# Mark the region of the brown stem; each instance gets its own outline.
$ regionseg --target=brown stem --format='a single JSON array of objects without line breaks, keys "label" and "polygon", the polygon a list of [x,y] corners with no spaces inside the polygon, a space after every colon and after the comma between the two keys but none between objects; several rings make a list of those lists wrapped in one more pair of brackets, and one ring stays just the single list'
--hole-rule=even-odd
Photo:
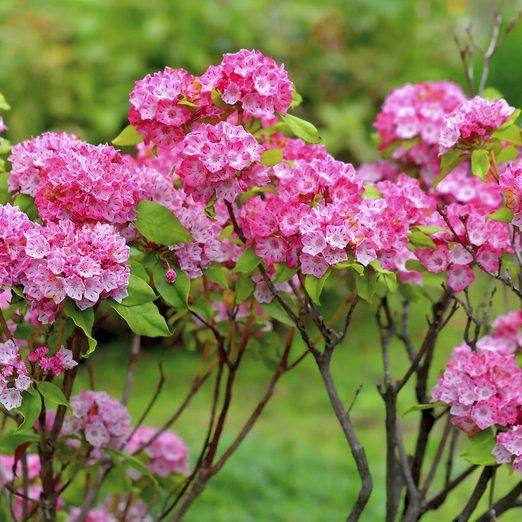
[{"label": "brown stem", "polygon": [[318,367],[334,412],[341,426],[355,462],[361,482],[361,487],[354,505],[347,518],[347,522],[353,522],[359,519],[370,497],[373,487],[373,483],[372,478],[364,448],[360,443],[356,435],[350,416],[344,407],[337,391],[330,369],[330,356],[314,355]]},{"label": "brown stem", "polygon": [[454,520],[454,522],[467,522],[470,518],[478,503],[486,490],[489,481],[493,475],[494,466],[486,466],[483,470],[472,493],[472,494],[462,512]]},{"label": "brown stem", "polygon": [[486,522],[491,521],[491,512],[497,517],[501,515],[505,512],[515,507],[520,507],[520,503],[517,502],[522,494],[522,480],[516,486],[503,497],[496,502],[493,506],[491,510],[483,514],[478,518],[476,522]]}]

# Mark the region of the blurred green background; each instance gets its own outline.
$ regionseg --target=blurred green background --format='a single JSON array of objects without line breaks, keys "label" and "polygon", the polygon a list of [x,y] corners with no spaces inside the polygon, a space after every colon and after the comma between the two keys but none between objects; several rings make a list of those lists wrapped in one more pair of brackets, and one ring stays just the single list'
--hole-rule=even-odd
[{"label": "blurred green background", "polygon": [[[0,89],[14,108],[6,117],[11,141],[18,141],[48,129],[72,131],[93,142],[109,142],[125,124],[129,93],[135,80],[164,66],[183,67],[198,75],[210,64],[219,62],[221,54],[243,48],[256,48],[284,63],[304,99],[302,115],[317,123],[330,150],[340,158],[357,163],[375,158],[371,140],[371,123],[387,91],[407,81],[450,79],[462,83],[463,78],[453,35],[462,35],[471,21],[479,42],[486,41],[494,3],[484,0],[233,0],[199,0],[187,2],[168,0],[0,0]],[[308,361],[281,381],[275,398],[249,438],[187,516],[188,522],[321,522],[342,520],[358,486],[358,479],[312,361]],[[355,421],[368,452],[377,488],[363,520],[383,521],[384,435],[381,421],[384,410],[374,385],[380,373],[378,340],[373,329],[371,309],[361,307],[351,337],[336,357],[336,376],[343,396],[348,403],[359,383],[364,385],[354,410]],[[164,359],[168,383],[149,421],[158,425],[180,401],[197,366],[197,355],[183,349],[148,346],[140,360],[131,408],[134,418],[140,415],[155,387],[158,359]],[[493,61],[490,83],[499,89],[513,105],[522,105],[520,58],[522,29],[515,30]],[[229,440],[265,388],[270,374],[265,361],[251,357],[243,370],[227,433]],[[119,396],[124,382],[122,367],[128,355],[128,339],[107,338],[93,357],[97,386]],[[210,390],[205,389],[175,428],[185,438],[194,459],[205,428]],[[442,368],[451,348],[462,339],[463,318],[459,316],[441,342],[434,375]],[[425,520],[450,520],[460,509],[467,487],[456,492],[444,511],[431,513]],[[511,16],[522,6],[520,1],[498,2],[504,15]],[[496,487],[504,491],[514,479],[503,470]],[[392,357],[398,375],[405,362],[398,346]],[[404,418],[406,434],[413,433],[417,414]],[[425,309],[416,310],[416,327],[420,337]],[[515,511],[501,520],[521,520]],[[414,402],[413,396],[401,405],[401,412]],[[83,384],[87,385],[86,366],[82,368]]]},{"label": "blurred green background", "polygon": [[[210,64],[219,62],[222,54],[242,48],[257,48],[285,63],[298,89],[304,96],[303,114],[320,125],[327,145],[341,158],[357,162],[371,159],[374,154],[369,138],[370,124],[383,98],[391,88],[407,81],[450,79],[461,82],[462,76],[453,34],[462,34],[471,19],[479,41],[485,41],[493,7],[491,0],[285,0],[201,0],[184,2],[171,0],[1,0],[0,5],[0,87],[14,107],[9,117],[10,139],[18,141],[48,129],[68,129],[93,142],[108,142],[125,123],[129,93],[135,80],[166,65],[186,68],[197,75]],[[522,32],[519,28],[509,39],[495,60],[492,72],[493,83],[514,103],[522,104],[522,92],[519,86],[518,61]],[[521,0],[499,2],[506,17],[515,12]]]}]

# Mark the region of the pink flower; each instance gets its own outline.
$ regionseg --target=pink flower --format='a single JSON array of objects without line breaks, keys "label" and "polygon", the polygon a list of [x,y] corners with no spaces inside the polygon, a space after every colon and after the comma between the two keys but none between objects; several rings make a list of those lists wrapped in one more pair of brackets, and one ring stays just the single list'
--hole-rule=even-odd
[{"label": "pink flower", "polygon": [[463,344],[456,347],[438,383],[432,390],[433,402],[441,401],[451,405],[452,422],[469,434],[495,425],[506,426],[515,422],[517,418],[519,409],[522,405],[522,371],[518,366],[513,354],[488,351],[473,352],[468,345]]},{"label": "pink flower", "polygon": [[239,104],[243,110],[257,118],[265,118],[273,116],[277,112],[285,114],[291,105],[293,86],[283,65],[278,65],[273,58],[266,57],[259,51],[251,51],[243,49],[233,54],[225,54],[220,65],[216,67],[212,67],[200,78],[205,90],[209,91],[213,88],[218,90],[224,102],[230,105]]},{"label": "pink flower", "polygon": [[469,266],[464,266],[452,265],[447,272],[447,280],[448,284],[455,292],[459,292],[465,289],[474,281],[475,277],[472,270]]},{"label": "pink flower", "polygon": [[[189,133],[184,139],[182,152],[176,172],[181,178],[185,190],[199,200],[207,200],[215,193],[224,200],[232,201],[243,190],[248,186],[248,174],[245,169],[252,163],[260,159],[262,149],[253,136],[248,133],[241,127],[232,125],[226,122],[221,122],[216,125],[202,124],[195,130]],[[236,176],[239,171],[241,176]]]},{"label": "pink flower", "polygon": [[177,276],[177,275],[174,269],[170,268],[169,268],[165,274],[165,279],[167,282],[167,283],[171,284],[175,283]]},{"label": "pink flower", "polygon": [[522,425],[518,424],[511,427],[505,432],[499,432],[497,436],[497,443],[492,453],[496,457],[498,464],[507,463],[511,463],[513,470],[522,475]]},{"label": "pink flower", "polygon": [[96,448],[103,448],[108,447],[121,448],[125,441],[129,431],[130,423],[130,416],[125,406],[124,406],[104,392],[81,391],[80,394],[71,398],[72,414],[66,417],[63,428],[63,433],[72,433],[76,434],[81,431],[88,443]]},{"label": "pink flower", "polygon": [[440,134],[439,141],[440,152],[443,154],[449,151],[458,143],[464,146],[473,146],[474,143],[489,140],[492,133],[508,120],[514,111],[514,108],[509,106],[506,101],[502,99],[490,100],[476,96],[472,99],[463,101],[454,111],[445,118],[442,130]]},{"label": "pink flower", "polygon": [[[148,467],[151,473],[162,477],[166,477],[174,473],[188,474],[189,470],[188,463],[188,451],[186,446],[179,436],[172,432],[168,431],[164,431],[149,445],[145,448],[144,453],[149,459]],[[131,453],[135,452],[157,435],[158,430],[146,427],[139,427],[129,441],[126,450]]]},{"label": "pink flower", "polygon": [[31,386],[31,381],[25,363],[22,361],[19,348],[11,339],[4,343],[0,343],[0,403],[8,410],[20,407],[22,403],[22,396],[21,392],[25,391]]}]

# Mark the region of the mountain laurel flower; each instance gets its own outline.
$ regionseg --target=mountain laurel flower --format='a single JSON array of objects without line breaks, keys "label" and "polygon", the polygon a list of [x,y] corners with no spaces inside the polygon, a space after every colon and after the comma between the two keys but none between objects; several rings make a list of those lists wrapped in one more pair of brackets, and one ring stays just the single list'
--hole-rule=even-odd
[{"label": "mountain laurel flower", "polygon": [[202,75],[201,80],[207,90],[214,88],[221,94],[222,99],[226,104],[233,105],[238,104],[248,114],[258,118],[267,118],[272,117],[278,112],[285,115],[292,102],[292,96],[293,86],[284,65],[278,65],[273,58],[264,56],[260,51],[243,49],[235,53],[225,54],[220,65],[210,67],[206,73]]},{"label": "mountain laurel flower", "polygon": [[512,223],[520,229],[522,229],[522,161],[512,161],[503,165],[499,177],[499,185],[505,197],[506,205],[514,214]]},{"label": "mountain laurel flower", "polygon": [[249,186],[247,169],[252,163],[261,159],[262,148],[253,136],[247,132],[240,126],[232,125],[226,122],[221,122],[215,125],[202,124],[195,130],[185,136],[180,161],[175,171],[181,179],[186,192],[193,195],[196,200],[208,201],[215,194],[217,198],[231,201]]},{"label": "mountain laurel flower", "polygon": [[512,469],[519,474],[522,475],[522,425],[518,424],[511,427],[506,431],[500,431],[497,435],[497,442],[492,452],[496,459],[498,464],[509,463],[512,465]]},{"label": "mountain laurel flower", "polygon": [[452,113],[446,116],[439,139],[439,143],[440,153],[444,154],[459,144],[463,146],[471,147],[482,141],[489,141],[492,133],[505,123],[510,118],[514,111],[514,108],[508,105],[506,101],[502,99],[490,100],[477,96],[471,99],[463,101]]},{"label": "mountain laurel flower", "polygon": [[46,304],[59,305],[69,296],[81,310],[94,306],[101,299],[111,297],[120,303],[126,297],[130,274],[130,268],[127,262],[129,255],[129,249],[124,239],[113,226],[102,223],[93,225],[87,224],[78,227],[66,220],[60,223],[38,228],[28,237],[25,250],[28,261],[22,280],[24,292],[31,304],[37,308],[44,307],[41,322],[48,322],[53,319],[47,315]]},{"label": "mountain laurel flower", "polygon": [[29,376],[27,368],[21,357],[19,348],[11,339],[4,343],[0,343],[0,403],[8,410],[20,407],[22,403],[22,392],[27,390],[31,384],[31,380]]},{"label": "mountain laurel flower", "polygon": [[66,134],[56,134],[48,133],[13,147],[11,158],[13,166],[9,179],[10,190],[34,196],[39,215],[43,222],[57,222],[66,218],[78,224],[86,222],[104,222],[114,224],[124,224],[136,218],[135,207],[138,201],[135,173],[117,150],[107,145],[91,145]]},{"label": "mountain laurel flower", "polygon": [[129,453],[133,453],[146,444],[154,437],[157,437],[145,448],[144,453],[150,460],[148,464],[149,469],[152,474],[162,477],[166,477],[174,473],[178,473],[186,475],[189,471],[188,462],[188,450],[185,444],[177,434],[169,431],[164,431],[159,434],[157,429],[142,426],[138,428],[129,441],[126,449]]},{"label": "mountain laurel flower", "polygon": [[470,435],[479,430],[483,430],[495,425],[508,426],[514,423],[517,419],[519,410],[522,406],[522,371],[518,366],[513,354],[500,353],[488,350],[477,352],[472,351],[468,345],[464,343],[456,347],[438,383],[432,390],[433,402],[441,401],[451,406],[450,413],[452,423]]},{"label": "mountain laurel flower", "polygon": [[126,407],[104,392],[82,391],[71,399],[72,412],[64,419],[63,434],[77,434],[81,432],[89,444],[98,449],[112,447],[120,450],[128,436],[130,425],[130,416]]}]

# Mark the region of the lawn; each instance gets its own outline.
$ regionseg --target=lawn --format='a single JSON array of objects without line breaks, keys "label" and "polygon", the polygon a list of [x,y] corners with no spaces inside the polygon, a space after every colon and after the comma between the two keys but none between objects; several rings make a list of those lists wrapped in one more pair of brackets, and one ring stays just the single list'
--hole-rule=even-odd
[{"label": "lawn", "polygon": [[[309,358],[279,382],[275,395],[249,437],[186,515],[186,521],[239,522],[257,521],[306,522],[343,520],[358,490],[359,481],[339,427],[334,417],[313,361]],[[371,327],[373,311],[363,304],[355,314],[348,341],[338,348],[334,361],[335,377],[342,396],[348,405],[359,384],[363,386],[353,409],[353,417],[359,435],[367,451],[374,477],[375,489],[363,520],[384,520],[385,435],[382,421],[384,410],[376,386],[381,368],[378,339]],[[146,407],[155,389],[159,374],[158,361],[163,361],[167,382],[147,421],[151,425],[159,425],[179,404],[190,384],[198,363],[198,354],[160,346],[146,346],[142,352],[130,401],[132,415],[135,420]],[[224,441],[230,440],[264,391],[271,373],[265,362],[250,355],[245,361],[235,391],[235,403],[228,419]],[[123,338],[107,338],[99,347],[93,357],[96,369],[95,384],[98,389],[120,396],[125,376],[122,367],[127,358],[129,341]],[[208,382],[174,427],[188,445],[194,462],[207,425],[210,387]],[[461,341],[464,322],[463,316],[457,316],[441,340],[432,380],[442,368],[452,346]],[[426,521],[450,520],[461,510],[473,484],[468,483],[455,491],[444,507],[425,516]],[[507,490],[517,480],[502,468],[496,480],[497,495]],[[411,413],[401,419],[408,442],[412,443],[418,413]],[[392,353],[395,375],[400,376],[406,366],[402,348],[394,345]],[[424,309],[416,309],[413,323],[416,340],[422,336]],[[400,403],[399,412],[404,412],[415,403],[413,392]],[[88,386],[88,368],[83,364],[78,386]],[[507,521],[520,520],[520,515],[512,511],[501,519]],[[468,464],[459,457],[456,470],[463,470]],[[482,504],[476,514],[483,511],[486,504]]]}]

